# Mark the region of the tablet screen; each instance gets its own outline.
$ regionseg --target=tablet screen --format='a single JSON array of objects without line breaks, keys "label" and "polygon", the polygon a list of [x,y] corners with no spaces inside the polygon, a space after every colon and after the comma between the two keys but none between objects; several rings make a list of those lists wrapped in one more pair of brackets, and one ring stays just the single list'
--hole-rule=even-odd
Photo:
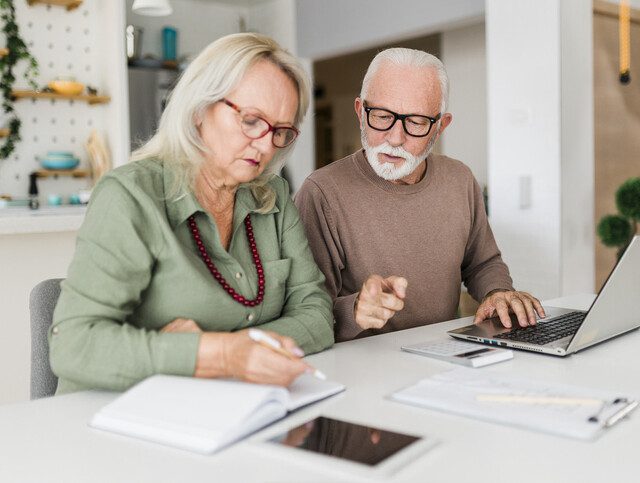
[{"label": "tablet screen", "polygon": [[310,421],[272,439],[272,442],[313,452],[319,454],[324,454],[371,466],[375,466],[421,438],[418,437],[389,431],[325,417],[319,417]]}]

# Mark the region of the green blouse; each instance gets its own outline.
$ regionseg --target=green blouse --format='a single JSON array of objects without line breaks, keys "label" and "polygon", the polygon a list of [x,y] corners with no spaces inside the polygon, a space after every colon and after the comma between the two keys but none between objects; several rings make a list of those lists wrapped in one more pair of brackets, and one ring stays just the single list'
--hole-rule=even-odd
[{"label": "green blouse", "polygon": [[[322,350],[334,344],[331,300],[324,289],[324,278],[313,259],[297,210],[291,200],[286,181],[276,176],[270,183],[277,193],[277,204],[266,214],[257,213],[257,203],[249,189],[241,187],[236,194],[233,218],[233,231],[228,253],[222,246],[214,220],[201,206],[191,192],[170,199],[166,198],[173,181],[171,171],[158,161],[146,160],[130,163],[107,174],[94,190],[84,223],[78,233],[76,251],[55,310],[49,336],[51,368],[59,378],[57,394],[92,388],[122,390],[155,373],[191,376],[194,372],[200,335],[195,333],[159,333],[161,328],[176,318],[194,319],[204,331],[234,331],[254,326],[292,337],[307,354]],[[207,251],[222,275],[237,292],[249,299],[257,296],[257,276],[242,220],[250,213],[255,239],[264,269],[265,293],[263,302],[255,307],[246,307],[233,300],[211,275],[198,253],[186,220],[194,213]]]}]

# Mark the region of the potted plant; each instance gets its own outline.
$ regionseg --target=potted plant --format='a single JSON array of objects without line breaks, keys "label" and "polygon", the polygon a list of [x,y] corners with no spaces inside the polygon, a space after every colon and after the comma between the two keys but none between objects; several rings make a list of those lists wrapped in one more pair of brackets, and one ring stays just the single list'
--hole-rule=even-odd
[{"label": "potted plant", "polygon": [[26,60],[28,64],[23,76],[35,90],[36,86],[35,79],[38,74],[38,64],[36,60],[31,54],[20,34],[15,15],[15,8],[13,0],[0,0],[0,17],[2,24],[0,30],[4,33],[6,44],[5,54],[0,57],[0,93],[3,97],[2,106],[5,115],[9,116],[7,123],[8,135],[0,147],[0,159],[5,159],[14,151],[15,145],[20,139],[20,130],[21,122],[15,113],[13,105],[14,101],[12,94],[13,87],[16,79],[13,71],[16,64],[21,60]]},{"label": "potted plant", "polygon": [[616,191],[615,199],[619,214],[611,215],[605,215],[600,221],[597,228],[597,232],[602,242],[605,246],[618,247],[617,255],[619,259],[633,237],[637,233],[638,223],[640,220],[640,176],[626,180]]}]

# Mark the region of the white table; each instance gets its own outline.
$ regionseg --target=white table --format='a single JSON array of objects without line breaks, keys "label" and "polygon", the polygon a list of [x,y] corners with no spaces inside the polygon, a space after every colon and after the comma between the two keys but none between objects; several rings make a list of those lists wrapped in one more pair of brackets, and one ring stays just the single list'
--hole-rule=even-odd
[{"label": "white table", "polygon": [[[440,440],[440,445],[395,475],[393,481],[465,482],[607,482],[618,483],[636,481],[640,472],[640,413],[610,429],[596,442],[585,442],[493,424],[400,404],[386,399],[389,394],[424,377],[452,368],[450,364],[402,352],[400,345],[442,337],[445,331],[463,325],[467,320],[458,320],[335,345],[333,349],[308,359],[334,380],[343,382],[348,388],[345,393],[295,414],[276,424],[285,430],[318,414],[403,432],[431,435]],[[90,429],[86,424],[95,411],[114,397],[111,393],[87,392],[0,407],[0,482],[36,481],[61,482],[179,481],[183,482],[262,481],[356,481],[350,476],[341,477],[324,465],[302,463],[295,455],[285,462],[264,447],[264,431],[216,455],[202,456]],[[566,358],[516,352],[514,360],[480,369],[481,370],[619,391],[640,397],[640,364],[637,357],[640,340],[640,332],[633,332]],[[563,298],[566,307],[587,308],[593,296]]]}]

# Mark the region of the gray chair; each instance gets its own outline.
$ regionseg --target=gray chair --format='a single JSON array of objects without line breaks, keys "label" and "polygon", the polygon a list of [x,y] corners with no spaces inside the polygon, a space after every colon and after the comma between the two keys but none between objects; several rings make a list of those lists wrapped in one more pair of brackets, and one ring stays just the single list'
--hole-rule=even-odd
[{"label": "gray chair", "polygon": [[31,365],[30,396],[31,400],[55,395],[58,379],[51,370],[49,359],[49,348],[47,334],[52,322],[53,312],[60,294],[60,282],[64,279],[48,279],[38,284],[32,289],[29,300],[31,333]]}]

